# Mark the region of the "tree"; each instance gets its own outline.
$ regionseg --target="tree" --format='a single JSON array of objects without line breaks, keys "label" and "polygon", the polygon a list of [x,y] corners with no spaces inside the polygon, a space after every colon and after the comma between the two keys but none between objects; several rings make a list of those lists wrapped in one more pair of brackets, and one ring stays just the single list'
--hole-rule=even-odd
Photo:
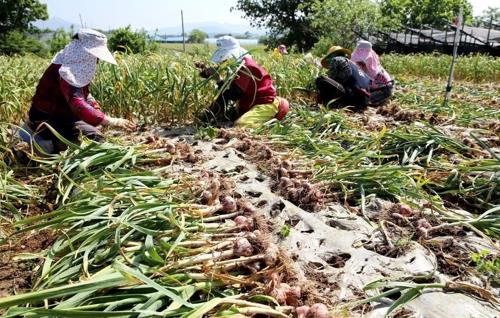
[{"label": "tree", "polygon": [[460,8],[463,8],[464,17],[466,21],[471,19],[472,7],[468,0],[388,0],[381,0],[380,4],[382,13],[383,15],[394,19],[402,25],[417,28],[423,25],[426,25],[439,28],[445,25],[446,21],[451,22],[454,17],[458,14]]},{"label": "tree", "polygon": [[112,51],[118,51],[130,53],[140,53],[146,51],[146,36],[145,32],[135,32],[131,30],[131,26],[130,25],[125,28],[118,28],[112,32],[108,42],[109,46]]},{"label": "tree", "polygon": [[29,37],[26,33],[35,31],[37,29],[32,26],[32,22],[40,19],[45,21],[48,17],[47,8],[46,4],[42,4],[37,0],[0,0],[0,54],[18,54],[26,52],[39,52],[42,46],[35,38]]},{"label": "tree", "polygon": [[489,22],[491,18],[493,22],[500,22],[500,7],[488,7],[488,9],[484,10],[482,13],[481,17],[483,21]]},{"label": "tree", "polygon": [[12,55],[16,54],[33,53],[41,55],[47,54],[47,52],[43,50],[42,44],[36,39],[34,37],[28,36],[22,32],[15,30],[7,33],[7,34],[0,36],[0,54]]},{"label": "tree", "polygon": [[57,29],[52,35],[52,37],[48,42],[50,48],[50,52],[51,54],[55,54],[56,53],[62,49],[71,41],[71,37],[73,33],[73,31],[67,32],[63,29]]},{"label": "tree", "polygon": [[314,29],[318,31],[319,40],[315,46],[316,53],[320,55],[324,54],[331,45],[339,45],[348,48],[352,48],[355,44],[360,35],[369,33],[374,30],[381,30],[386,23],[380,12],[380,8],[377,4],[370,0],[327,0],[323,1],[315,1],[311,8],[310,23]]},{"label": "tree", "polygon": [[47,6],[41,3],[37,0],[0,0],[0,34],[6,34],[12,31],[29,31],[32,27],[32,22],[38,20],[46,20],[48,17]]},{"label": "tree", "polygon": [[308,50],[315,44],[318,39],[318,30],[313,27],[309,18],[311,12],[312,4],[317,1],[323,2],[319,0],[270,0],[266,1],[252,0],[238,0],[236,6],[231,9],[242,11],[245,17],[250,20],[250,24],[255,27],[269,28],[269,45],[275,46],[281,43],[285,44],[289,46],[295,45],[300,50]]},{"label": "tree", "polygon": [[268,45],[269,41],[269,37],[267,35],[263,35],[258,38],[258,44]]},{"label": "tree", "polygon": [[198,29],[193,29],[190,33],[188,40],[188,42],[193,43],[203,43],[208,36],[206,33]]}]

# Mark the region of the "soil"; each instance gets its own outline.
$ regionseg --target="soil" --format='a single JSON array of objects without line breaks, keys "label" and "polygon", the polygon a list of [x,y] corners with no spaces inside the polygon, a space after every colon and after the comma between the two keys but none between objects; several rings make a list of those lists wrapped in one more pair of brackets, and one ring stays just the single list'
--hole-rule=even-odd
[{"label": "soil", "polygon": [[11,238],[8,242],[0,246],[0,297],[17,294],[30,288],[33,280],[36,267],[42,263],[42,259],[24,260],[18,260],[14,258],[21,253],[38,253],[51,246],[55,239],[55,237],[51,232],[45,231]]}]

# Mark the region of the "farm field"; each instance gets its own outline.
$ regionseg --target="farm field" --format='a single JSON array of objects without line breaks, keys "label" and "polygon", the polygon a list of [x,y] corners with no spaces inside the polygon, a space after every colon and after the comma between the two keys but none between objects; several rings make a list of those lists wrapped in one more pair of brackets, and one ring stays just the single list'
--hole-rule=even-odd
[{"label": "farm field", "polygon": [[[186,43],[186,51],[189,53],[196,53],[202,51],[211,50],[215,50],[216,46],[215,44],[203,43],[204,44],[190,43]],[[183,50],[183,43],[159,43],[159,50],[162,51],[172,50],[182,52]],[[258,44],[259,45],[244,45],[248,50],[257,51],[257,50],[262,51],[266,48],[264,47],[266,46]]]},{"label": "farm field", "polygon": [[[415,311],[424,316],[492,317],[499,312],[500,266],[498,241],[500,233],[500,60],[480,55],[458,58],[451,101],[443,106],[443,95],[450,60],[449,56],[417,55],[384,55],[381,62],[396,79],[395,95],[387,105],[355,113],[348,109],[330,110],[315,105],[312,86],[320,71],[311,58],[293,54],[279,59],[257,49],[253,57],[270,71],[280,95],[291,101],[291,111],[283,122],[272,122],[254,132],[231,128],[195,127],[192,119],[216,97],[215,84],[199,77],[194,62],[209,59],[210,51],[195,50],[186,55],[167,51],[160,54],[119,56],[117,67],[101,64],[91,90],[107,113],[135,120],[141,127],[134,134],[106,130],[107,141],[99,144],[85,140],[81,146],[70,144],[64,153],[44,157],[36,155],[11,135],[26,113],[37,81],[50,61],[35,57],[0,57],[0,288],[0,313],[7,317],[299,317],[306,304],[318,312],[326,309],[332,317],[410,317]],[[13,150],[27,151],[29,162],[15,162]]]}]

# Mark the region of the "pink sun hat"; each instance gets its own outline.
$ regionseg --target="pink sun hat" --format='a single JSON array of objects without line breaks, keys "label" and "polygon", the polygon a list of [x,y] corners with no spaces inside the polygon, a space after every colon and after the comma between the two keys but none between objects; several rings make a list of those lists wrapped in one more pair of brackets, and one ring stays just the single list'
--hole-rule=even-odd
[{"label": "pink sun hat", "polygon": [[372,48],[372,44],[368,41],[360,40],[352,54],[351,59],[353,62],[365,64],[368,74],[371,78],[381,71],[381,67],[378,55],[374,52]]},{"label": "pink sun hat", "polygon": [[278,46],[278,49],[281,54],[288,54],[288,53],[286,45],[282,44]]}]

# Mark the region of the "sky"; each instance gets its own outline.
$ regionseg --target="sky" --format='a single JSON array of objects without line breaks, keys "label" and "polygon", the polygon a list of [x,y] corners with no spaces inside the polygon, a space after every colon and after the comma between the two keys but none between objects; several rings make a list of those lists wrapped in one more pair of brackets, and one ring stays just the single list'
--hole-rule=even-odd
[{"label": "sky", "polygon": [[[73,23],[80,24],[80,15],[88,27],[107,29],[130,25],[136,29],[143,28],[149,30],[153,30],[157,28],[176,26],[180,24],[180,11],[183,10],[185,23],[213,22],[249,25],[248,21],[241,18],[241,12],[230,12],[230,8],[236,4],[237,0],[40,0],[47,4],[50,17],[57,17]],[[500,7],[500,0],[470,0],[474,10],[474,15],[478,15],[489,6],[494,7]]]},{"label": "sky", "polygon": [[473,14],[474,16],[479,15],[485,10],[489,7],[500,7],[500,0],[469,0],[470,2],[473,6]]},{"label": "sky", "polygon": [[184,23],[214,22],[249,25],[248,21],[241,18],[241,12],[230,12],[230,8],[236,4],[237,0],[41,0],[40,2],[47,4],[50,17],[61,18],[69,22],[80,24],[80,13],[84,22],[89,27],[108,29],[130,25],[135,29],[142,29],[153,30],[157,28],[177,26],[181,21],[180,11],[184,10]]}]

